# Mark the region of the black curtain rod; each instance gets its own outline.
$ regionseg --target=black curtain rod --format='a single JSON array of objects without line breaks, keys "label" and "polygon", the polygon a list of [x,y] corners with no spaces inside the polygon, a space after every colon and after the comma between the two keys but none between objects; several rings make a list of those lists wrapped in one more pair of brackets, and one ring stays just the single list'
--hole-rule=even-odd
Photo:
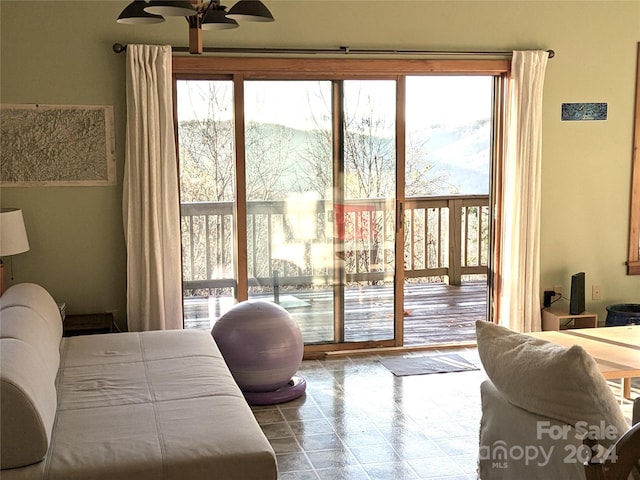
[{"label": "black curtain rod", "polygon": [[[255,54],[347,54],[386,55],[390,54],[397,55],[422,55],[445,56],[463,56],[467,55],[492,56],[512,56],[512,51],[445,51],[411,50],[373,49],[352,49],[346,46],[332,49],[315,49],[293,48],[289,49],[279,48],[260,48],[230,47],[204,47],[202,52],[207,53]],[[114,53],[120,53],[126,51],[127,45],[116,43],[112,46]],[[172,47],[172,52],[189,53],[189,47]],[[553,58],[556,55],[554,50],[548,49],[549,58]]]}]

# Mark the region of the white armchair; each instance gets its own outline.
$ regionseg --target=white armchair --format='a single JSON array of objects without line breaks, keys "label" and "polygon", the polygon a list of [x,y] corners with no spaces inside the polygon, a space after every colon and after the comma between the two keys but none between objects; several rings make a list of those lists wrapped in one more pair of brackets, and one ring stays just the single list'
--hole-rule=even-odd
[{"label": "white armchair", "polygon": [[488,377],[481,386],[482,413],[478,465],[478,472],[480,480],[594,480],[625,479],[633,467],[640,451],[640,426],[631,430],[612,391],[600,373],[594,360],[579,345],[567,348],[530,336],[518,333],[485,321],[479,321],[476,325],[478,352]]}]

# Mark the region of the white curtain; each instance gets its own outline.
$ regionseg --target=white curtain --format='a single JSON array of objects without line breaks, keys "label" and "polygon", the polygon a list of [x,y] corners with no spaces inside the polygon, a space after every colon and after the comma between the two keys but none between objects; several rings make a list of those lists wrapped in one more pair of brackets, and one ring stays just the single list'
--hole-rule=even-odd
[{"label": "white curtain", "polygon": [[123,191],[123,211],[127,258],[127,314],[129,331],[137,331],[182,328],[182,312],[180,222],[178,182],[172,107],[171,48],[167,46],[127,45],[127,108],[126,145]]},{"label": "white curtain", "polygon": [[547,51],[517,51],[513,53],[506,105],[506,145],[499,194],[501,198],[498,223],[500,253],[498,261],[496,315],[499,324],[517,331],[526,332],[541,330],[539,284],[541,167],[542,145],[542,113],[543,85],[548,55]]}]

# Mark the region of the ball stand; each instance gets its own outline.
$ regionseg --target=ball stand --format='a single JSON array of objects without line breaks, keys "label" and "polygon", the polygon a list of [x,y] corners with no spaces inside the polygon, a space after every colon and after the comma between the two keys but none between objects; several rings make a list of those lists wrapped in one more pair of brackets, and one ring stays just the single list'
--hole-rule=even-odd
[{"label": "ball stand", "polygon": [[302,376],[294,375],[290,381],[284,386],[272,391],[262,391],[258,392],[252,391],[242,391],[243,394],[248,404],[256,406],[277,404],[291,401],[303,395],[306,390],[306,381]]}]

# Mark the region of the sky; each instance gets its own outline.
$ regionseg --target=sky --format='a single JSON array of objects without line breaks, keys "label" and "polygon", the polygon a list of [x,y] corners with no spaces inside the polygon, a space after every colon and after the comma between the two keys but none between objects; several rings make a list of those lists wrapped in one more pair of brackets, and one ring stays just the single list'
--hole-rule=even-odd
[{"label": "sky", "polygon": [[[409,76],[407,80],[407,93],[406,116],[408,129],[420,129],[431,125],[458,126],[491,117],[492,76]],[[272,123],[300,129],[313,129],[319,121],[325,128],[329,128],[328,109],[330,98],[330,82],[326,81],[246,81],[245,86],[246,119],[266,123]],[[395,118],[395,82],[388,80],[347,80],[345,84],[348,109],[353,109],[357,101],[360,109],[367,108],[366,96],[371,95],[375,102],[377,116],[391,120]],[[209,81],[178,81],[178,98],[179,120],[207,117],[207,102],[195,98]],[[232,106],[231,81],[215,81],[227,111],[217,111],[218,120],[228,120],[232,118]]]}]

